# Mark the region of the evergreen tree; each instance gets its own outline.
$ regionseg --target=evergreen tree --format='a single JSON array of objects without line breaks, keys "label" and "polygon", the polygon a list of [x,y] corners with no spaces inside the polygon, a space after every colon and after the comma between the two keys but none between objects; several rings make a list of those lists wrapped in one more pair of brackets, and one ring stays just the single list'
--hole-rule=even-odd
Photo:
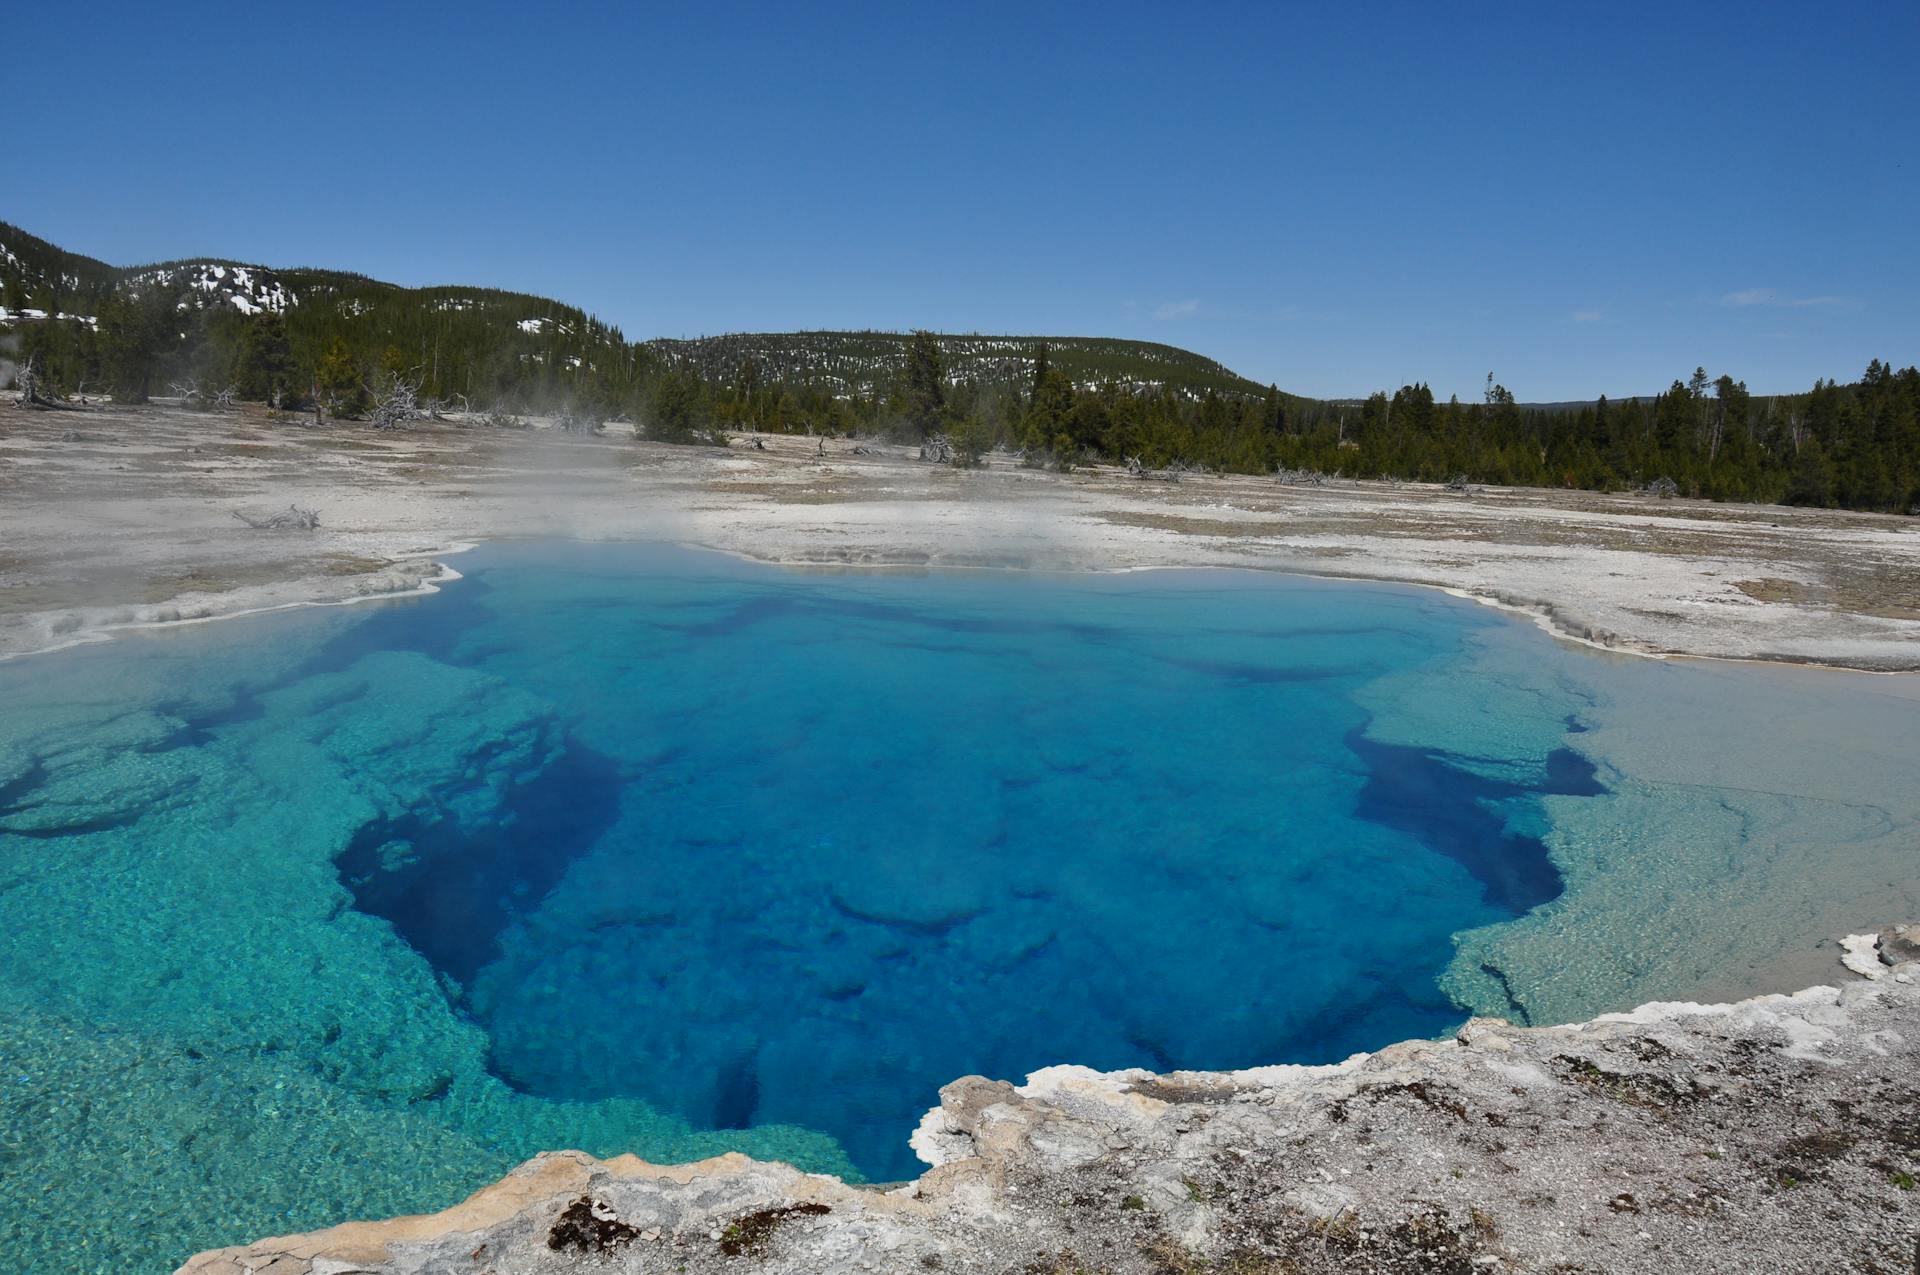
[{"label": "evergreen tree", "polygon": [[284,321],[277,312],[267,312],[255,318],[247,325],[241,344],[235,377],[236,393],[243,399],[273,402],[285,402],[299,397],[300,391],[296,384],[291,346]]},{"label": "evergreen tree", "polygon": [[1030,407],[1046,380],[1051,369],[1051,354],[1049,342],[1041,341],[1036,344],[1026,400],[1026,405]]},{"label": "evergreen tree", "polygon": [[360,371],[351,348],[343,336],[336,335],[331,340],[315,369],[314,386],[320,402],[336,415],[358,416],[368,409],[368,397]]},{"label": "evergreen tree", "polygon": [[1076,404],[1075,388],[1064,372],[1049,366],[1033,388],[1030,405],[1021,422],[1020,445],[1034,458],[1056,450],[1056,441],[1064,437],[1071,444],[1071,424]]},{"label": "evergreen tree", "polygon": [[944,430],[947,387],[944,366],[937,338],[930,331],[918,330],[913,333],[906,352],[903,380],[906,425],[915,437],[924,439]]},{"label": "evergreen tree", "polygon": [[706,388],[699,379],[686,372],[670,371],[658,378],[654,386],[644,433],[649,440],[673,443],[713,442],[718,439],[714,429]]},{"label": "evergreen tree", "polygon": [[156,382],[161,359],[167,351],[169,298],[151,288],[144,296],[118,295],[103,304],[97,317],[101,359],[109,390],[117,402],[146,403]]}]

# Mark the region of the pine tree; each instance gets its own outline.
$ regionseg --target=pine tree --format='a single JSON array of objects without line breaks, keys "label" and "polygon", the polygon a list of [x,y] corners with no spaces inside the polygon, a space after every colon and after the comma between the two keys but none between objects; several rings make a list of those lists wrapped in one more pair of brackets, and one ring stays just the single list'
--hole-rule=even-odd
[{"label": "pine tree", "polygon": [[248,323],[241,341],[235,380],[237,393],[242,399],[275,402],[298,396],[299,390],[295,384],[291,347],[284,321],[278,313],[268,311]]},{"label": "pine tree", "polygon": [[342,335],[334,335],[315,369],[315,388],[319,402],[336,415],[357,416],[366,409],[368,397],[352,349]]},{"label": "pine tree", "polygon": [[1020,445],[1034,458],[1056,450],[1056,439],[1064,435],[1070,436],[1070,424],[1076,405],[1074,386],[1063,371],[1048,366],[1033,390],[1030,403],[1021,423]]},{"label": "pine tree", "polygon": [[159,363],[165,351],[167,314],[171,301],[155,289],[142,296],[115,296],[103,304],[98,315],[100,353],[110,392],[118,402],[146,403],[157,377]]},{"label": "pine tree", "polygon": [[1269,385],[1264,402],[1263,427],[1270,436],[1277,438],[1286,433],[1288,422],[1285,402],[1276,385]]},{"label": "pine tree", "polygon": [[923,440],[944,430],[947,387],[942,357],[937,338],[929,331],[916,329],[907,348],[903,376],[906,424],[914,436]]}]

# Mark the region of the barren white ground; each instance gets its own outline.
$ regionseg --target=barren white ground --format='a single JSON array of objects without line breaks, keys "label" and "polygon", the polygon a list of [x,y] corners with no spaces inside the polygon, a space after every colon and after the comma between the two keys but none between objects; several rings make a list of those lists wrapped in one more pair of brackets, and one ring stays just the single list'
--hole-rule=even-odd
[{"label": "barren white ground", "polygon": [[[1181,566],[1230,566],[1421,583],[1528,610],[1561,634],[1637,652],[1766,659],[1887,670],[1920,669],[1920,519],[1494,487],[1463,495],[1428,486],[1367,483],[1296,489],[1259,476],[1190,477],[1177,484],[1137,480],[1108,467],[1060,475],[1025,469],[1006,456],[973,473],[920,463],[910,449],[787,437],[701,449],[642,444],[623,433],[575,438],[547,429],[498,432],[427,422],[402,433],[270,419],[256,407],[215,416],[165,408],[36,411],[0,406],[0,657],[46,649],[129,625],[206,618],[269,606],[345,600],[419,587],[463,545],[490,538],[670,539],[786,564],[1110,570]],[[316,532],[253,531],[231,515],[292,505],[317,508],[323,522]]]}]

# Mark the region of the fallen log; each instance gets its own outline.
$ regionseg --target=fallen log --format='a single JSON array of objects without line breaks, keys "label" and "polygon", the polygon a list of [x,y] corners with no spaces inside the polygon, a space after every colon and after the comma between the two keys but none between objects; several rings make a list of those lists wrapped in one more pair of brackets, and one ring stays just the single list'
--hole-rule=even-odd
[{"label": "fallen log", "polygon": [[316,510],[290,505],[287,510],[279,511],[264,517],[255,517],[239,510],[232,511],[233,516],[254,529],[287,530],[300,530],[309,531],[317,529],[320,524],[320,518]]}]

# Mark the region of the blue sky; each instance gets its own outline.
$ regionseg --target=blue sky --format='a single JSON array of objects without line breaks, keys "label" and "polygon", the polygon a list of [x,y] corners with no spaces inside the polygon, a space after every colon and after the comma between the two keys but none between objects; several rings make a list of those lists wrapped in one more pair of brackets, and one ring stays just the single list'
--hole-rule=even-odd
[{"label": "blue sky", "polygon": [[407,284],[462,282],[534,291],[584,306],[637,337],[813,326],[1133,336],[1183,345],[1303,394],[1348,395],[1419,380],[1470,398],[1490,371],[1528,401],[1654,391],[1701,363],[1769,393],[1857,375],[1869,359],[1920,360],[1920,3],[1880,4],[1296,5],[284,5],[20,4],[6,17],[9,157],[0,168],[0,218],[116,264],[199,254],[346,268]]}]

